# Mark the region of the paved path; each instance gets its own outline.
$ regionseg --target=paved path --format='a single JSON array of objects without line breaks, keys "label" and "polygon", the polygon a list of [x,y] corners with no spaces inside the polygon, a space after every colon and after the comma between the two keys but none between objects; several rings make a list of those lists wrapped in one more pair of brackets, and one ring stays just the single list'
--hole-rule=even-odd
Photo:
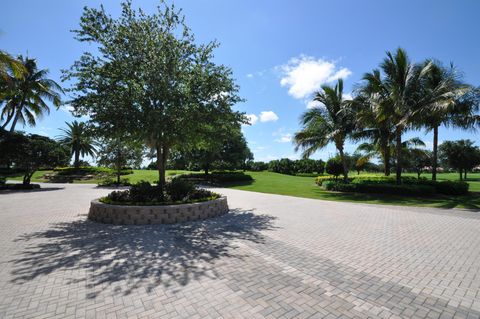
[{"label": "paved path", "polygon": [[206,221],[172,226],[109,226],[86,221],[89,200],[109,192],[89,185],[65,185],[61,188],[29,193],[0,194],[0,318],[289,318],[480,318],[480,213],[475,212],[339,203],[222,189],[228,197],[232,212],[222,217]]}]

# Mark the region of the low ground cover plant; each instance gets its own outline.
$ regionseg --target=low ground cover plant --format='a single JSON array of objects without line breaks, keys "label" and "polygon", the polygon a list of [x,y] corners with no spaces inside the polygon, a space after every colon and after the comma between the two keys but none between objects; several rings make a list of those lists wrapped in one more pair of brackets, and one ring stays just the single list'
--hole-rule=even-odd
[{"label": "low ground cover plant", "polygon": [[199,202],[216,199],[220,197],[220,195],[204,189],[196,188],[192,183],[178,178],[175,178],[165,184],[163,191],[158,185],[153,185],[148,182],[144,181],[132,185],[130,189],[121,191],[114,191],[105,197],[101,198],[100,201],[107,204],[128,205],[167,205],[189,203]]}]

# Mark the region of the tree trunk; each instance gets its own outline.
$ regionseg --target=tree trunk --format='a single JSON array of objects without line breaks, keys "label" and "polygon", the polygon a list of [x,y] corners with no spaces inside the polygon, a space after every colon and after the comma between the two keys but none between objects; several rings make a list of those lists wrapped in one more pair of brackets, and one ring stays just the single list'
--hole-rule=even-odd
[{"label": "tree trunk", "polygon": [[80,166],[79,160],[80,156],[80,152],[77,150],[75,150],[74,153],[74,168],[78,170]]},{"label": "tree trunk", "polygon": [[390,151],[388,145],[388,141],[384,141],[386,142],[382,142],[382,146],[384,163],[384,174],[385,176],[389,176],[390,174]]},{"label": "tree trunk", "polygon": [[14,132],[15,128],[16,125],[19,118],[21,111],[21,107],[16,113],[11,127],[10,130],[10,132]]},{"label": "tree trunk", "polygon": [[204,167],[204,171],[205,175],[208,175],[209,173],[209,165],[205,165]]},{"label": "tree trunk", "polygon": [[402,131],[399,127],[396,130],[396,182],[398,185],[401,184],[401,179],[402,167],[401,163],[402,157]]},{"label": "tree trunk", "polygon": [[459,171],[460,181],[464,180],[463,179],[463,172],[461,168]]},{"label": "tree trunk", "polygon": [[15,113],[13,108],[9,113],[7,116],[6,120],[5,120],[4,124],[2,124],[1,128],[4,129],[5,129],[12,119]]},{"label": "tree trunk", "polygon": [[348,180],[348,167],[347,163],[343,150],[343,145],[338,145],[337,148],[339,152],[342,163],[343,169],[344,181],[347,182]]},{"label": "tree trunk", "polygon": [[14,112],[16,110],[15,116],[11,127],[10,130],[10,132],[14,132],[16,125],[23,109],[23,107],[25,100],[25,92],[22,97],[21,101],[19,104],[17,108],[15,108],[14,107]]},{"label": "tree trunk", "polygon": [[33,173],[27,173],[29,172],[25,173],[24,177],[23,178],[23,185],[29,185],[31,181],[31,175],[32,177]]},{"label": "tree trunk", "polygon": [[432,167],[432,180],[435,181],[436,181],[437,170],[438,150],[438,126],[435,126],[433,130],[433,140]]},{"label": "tree trunk", "polygon": [[159,174],[159,179],[158,186],[162,194],[166,183],[166,175],[165,170],[167,157],[168,149],[165,145],[157,144],[156,148],[157,154],[157,166]]},{"label": "tree trunk", "polygon": [[467,178],[467,169],[465,169],[464,172],[464,179],[466,182]]}]

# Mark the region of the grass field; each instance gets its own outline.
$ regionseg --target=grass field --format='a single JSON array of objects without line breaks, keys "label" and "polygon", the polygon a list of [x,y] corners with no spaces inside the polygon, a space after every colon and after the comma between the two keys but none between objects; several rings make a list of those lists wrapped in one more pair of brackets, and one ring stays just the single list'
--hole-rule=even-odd
[{"label": "grass field", "polygon": [[[248,172],[254,178],[254,182],[229,186],[232,188],[242,190],[285,195],[308,198],[338,201],[361,202],[366,203],[400,205],[423,206],[446,208],[457,208],[480,209],[480,193],[472,193],[467,196],[438,196],[433,198],[419,197],[410,197],[390,195],[340,193],[325,191],[314,183],[314,179],[310,176],[292,176],[269,172]],[[480,173],[470,174],[470,180],[469,182],[471,191],[480,191]],[[439,179],[445,180],[450,179],[456,180],[459,177],[455,174],[445,173],[447,174],[440,174]],[[426,173],[424,176],[429,177]]]},{"label": "grass field", "polygon": [[[447,208],[459,208],[480,209],[480,173],[472,173],[468,175],[468,182],[470,185],[471,194],[467,196],[440,196],[432,198],[420,197],[411,197],[388,195],[356,194],[330,192],[318,187],[314,182],[315,174],[304,176],[292,176],[269,172],[248,172],[255,180],[251,182],[226,185],[226,187],[242,190],[283,195],[325,200],[358,202],[378,204],[410,205],[415,206],[425,206]],[[133,183],[143,180],[151,182],[158,180],[158,172],[151,170],[134,170],[133,174],[121,176],[128,179]],[[458,174],[454,173],[442,173],[438,175],[438,180],[458,180]],[[45,173],[50,173],[53,171],[38,171],[33,175],[32,182],[47,182],[42,177]],[[173,171],[167,171],[167,176],[172,176],[188,172],[180,170]],[[91,179],[91,180],[74,181],[74,183],[96,183],[100,180]],[[22,180],[22,176],[13,176],[8,179]],[[422,174],[422,177],[431,178],[430,174]],[[417,176],[414,174],[404,174],[406,175]]]}]

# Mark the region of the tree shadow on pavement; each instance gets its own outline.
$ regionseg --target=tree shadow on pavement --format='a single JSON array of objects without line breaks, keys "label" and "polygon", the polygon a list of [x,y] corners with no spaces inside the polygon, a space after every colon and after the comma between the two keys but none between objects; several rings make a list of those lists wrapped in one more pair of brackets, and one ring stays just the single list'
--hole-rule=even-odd
[{"label": "tree shadow on pavement", "polygon": [[94,291],[88,294],[88,298],[94,298],[110,285],[121,286],[120,293],[128,294],[138,287],[143,286],[149,291],[160,285],[186,285],[191,281],[205,276],[216,277],[215,264],[220,258],[243,258],[235,249],[235,240],[245,240],[262,244],[265,238],[260,231],[276,229],[273,225],[274,217],[256,214],[251,211],[232,210],[228,214],[215,218],[202,221],[173,225],[117,226],[96,223],[86,220],[54,224],[51,228],[43,231],[23,235],[15,241],[25,242],[25,247],[13,261],[13,283],[22,283],[57,271],[76,270],[87,271],[87,275],[77,278],[75,282],[88,280],[88,288]]}]

